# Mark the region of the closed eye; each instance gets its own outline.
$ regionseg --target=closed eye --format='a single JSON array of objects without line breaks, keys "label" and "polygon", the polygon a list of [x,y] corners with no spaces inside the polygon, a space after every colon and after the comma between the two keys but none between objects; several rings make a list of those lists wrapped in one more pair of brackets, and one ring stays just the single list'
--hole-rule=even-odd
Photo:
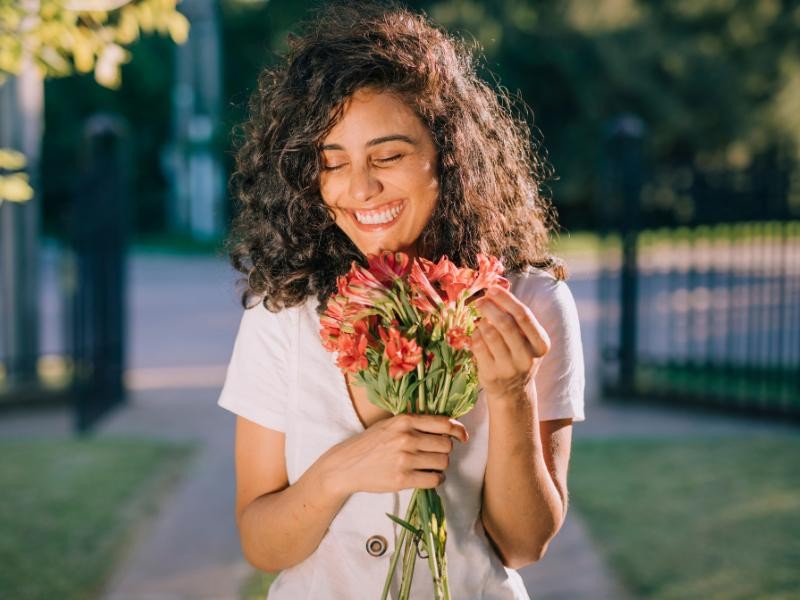
[{"label": "closed eye", "polygon": [[[384,158],[378,158],[374,161],[381,164],[389,164],[398,160],[404,156],[403,154],[399,154]],[[326,171],[335,171],[340,169],[348,163],[343,163],[338,165],[323,165],[322,169]]]},{"label": "closed eye", "polygon": [[393,162],[398,160],[404,155],[400,154],[398,154],[390,157],[375,159],[377,163],[385,164]]}]

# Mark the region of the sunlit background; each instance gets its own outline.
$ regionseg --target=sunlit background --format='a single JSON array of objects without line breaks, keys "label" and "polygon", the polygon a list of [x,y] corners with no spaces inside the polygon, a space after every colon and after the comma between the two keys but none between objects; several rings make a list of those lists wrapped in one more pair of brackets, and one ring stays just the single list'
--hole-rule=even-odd
[{"label": "sunlit background", "polygon": [[[477,48],[481,75],[529,106],[535,140],[555,171],[545,186],[561,220],[552,250],[566,261],[581,321],[586,368],[586,422],[574,424],[568,519],[543,560],[520,571],[536,599],[800,599],[800,487],[798,421],[800,414],[800,4],[789,0],[692,0],[652,3],[629,0],[408,2]],[[226,189],[237,132],[261,67],[275,60],[313,3],[302,0],[23,0],[0,3],[0,452],[0,598],[263,598],[274,575],[259,574],[242,559],[233,514],[233,417],[215,406],[241,315],[236,280],[221,247],[234,208]]]}]

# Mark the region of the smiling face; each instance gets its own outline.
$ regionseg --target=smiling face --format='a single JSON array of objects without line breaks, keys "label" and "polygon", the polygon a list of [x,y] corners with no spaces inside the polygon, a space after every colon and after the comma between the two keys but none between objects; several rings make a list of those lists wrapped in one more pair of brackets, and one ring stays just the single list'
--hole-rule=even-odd
[{"label": "smiling face", "polygon": [[428,129],[412,110],[394,95],[388,93],[359,90],[347,101],[341,118],[324,139],[321,146],[323,166],[320,176],[320,190],[324,203],[333,209],[336,223],[364,255],[375,254],[385,250],[407,252],[412,258],[417,256],[416,242],[435,209],[439,193],[436,146]]}]

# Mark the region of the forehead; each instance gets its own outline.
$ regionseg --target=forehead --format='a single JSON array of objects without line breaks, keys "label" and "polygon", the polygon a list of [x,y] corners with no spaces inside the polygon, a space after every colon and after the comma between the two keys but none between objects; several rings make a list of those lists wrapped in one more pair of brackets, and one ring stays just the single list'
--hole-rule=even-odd
[{"label": "forehead", "polygon": [[410,107],[395,95],[387,92],[359,90],[345,102],[340,118],[324,139],[322,143],[354,142],[373,138],[377,135],[405,133],[417,133],[424,129],[423,123]]}]

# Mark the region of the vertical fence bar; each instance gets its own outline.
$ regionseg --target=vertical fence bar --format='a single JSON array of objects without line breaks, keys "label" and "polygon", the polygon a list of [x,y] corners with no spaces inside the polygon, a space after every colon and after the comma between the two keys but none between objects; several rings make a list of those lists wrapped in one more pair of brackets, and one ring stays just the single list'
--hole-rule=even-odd
[{"label": "vertical fence bar", "polygon": [[622,265],[620,271],[620,309],[619,386],[627,396],[635,393],[637,350],[636,352],[638,307],[637,292],[637,238],[640,227],[639,210],[642,176],[642,142],[644,135],[644,125],[640,118],[631,115],[623,115],[610,122],[606,134],[606,145],[608,149],[607,178],[609,195],[615,197],[615,202],[621,207],[620,232],[622,248]]},{"label": "vertical fence bar", "polygon": [[70,227],[77,279],[67,302],[71,310],[71,326],[69,330],[69,343],[74,369],[73,387],[74,409],[74,427],[77,433],[86,433],[105,414],[126,399],[123,382],[126,300],[126,286],[125,249],[128,226],[127,128],[123,119],[97,114],[88,120],[84,132],[85,140],[84,169],[76,190],[70,220]]}]

